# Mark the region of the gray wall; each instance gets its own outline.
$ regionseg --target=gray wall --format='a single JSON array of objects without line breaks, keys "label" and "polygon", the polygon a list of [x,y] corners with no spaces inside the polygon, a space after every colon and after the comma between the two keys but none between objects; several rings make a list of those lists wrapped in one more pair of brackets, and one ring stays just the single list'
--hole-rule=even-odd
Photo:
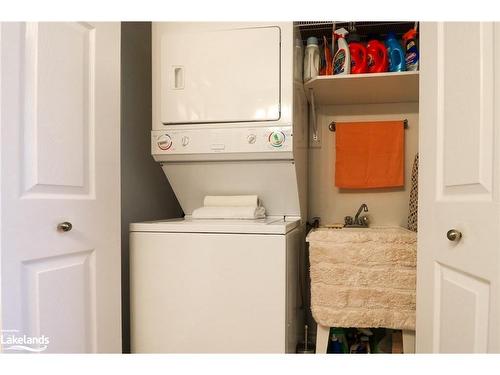
[{"label": "gray wall", "polygon": [[128,227],[131,222],[181,217],[183,213],[171,188],[161,168],[153,159],[150,153],[151,109],[151,22],[124,22],[121,27],[121,187],[122,251],[122,310],[123,352],[130,352],[129,269],[129,246]]}]

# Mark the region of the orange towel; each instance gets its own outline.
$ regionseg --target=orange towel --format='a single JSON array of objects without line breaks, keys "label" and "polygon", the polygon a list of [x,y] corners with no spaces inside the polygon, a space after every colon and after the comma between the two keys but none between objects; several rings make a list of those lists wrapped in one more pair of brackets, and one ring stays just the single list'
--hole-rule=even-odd
[{"label": "orange towel", "polygon": [[336,152],[335,175],[335,186],[342,188],[358,189],[367,188],[398,187],[404,185],[404,121],[384,121],[382,122],[351,122],[337,123],[335,141]]}]

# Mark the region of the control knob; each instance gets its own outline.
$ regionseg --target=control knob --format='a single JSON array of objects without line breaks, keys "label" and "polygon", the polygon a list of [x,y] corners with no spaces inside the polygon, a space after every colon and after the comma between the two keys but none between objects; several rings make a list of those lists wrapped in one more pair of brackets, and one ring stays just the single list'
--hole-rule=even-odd
[{"label": "control knob", "polygon": [[172,145],[172,141],[171,137],[167,134],[161,134],[157,139],[157,144],[160,149],[165,151],[170,149]]},{"label": "control knob", "polygon": [[257,138],[258,137],[254,134],[250,134],[247,136],[247,140],[249,144],[254,144],[256,142]]},{"label": "control knob", "polygon": [[269,143],[274,147],[281,147],[283,144],[285,140],[285,135],[283,132],[279,131],[274,131],[270,133],[269,138]]}]

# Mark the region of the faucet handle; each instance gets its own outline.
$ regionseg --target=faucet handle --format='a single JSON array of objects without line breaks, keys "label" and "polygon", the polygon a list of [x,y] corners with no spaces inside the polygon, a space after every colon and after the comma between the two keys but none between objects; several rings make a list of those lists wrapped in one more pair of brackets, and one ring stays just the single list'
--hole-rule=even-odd
[{"label": "faucet handle", "polygon": [[344,221],[345,225],[352,225],[353,223],[353,217],[351,216],[345,216]]},{"label": "faucet handle", "polygon": [[369,222],[369,220],[367,216],[361,216],[359,220],[360,222],[359,224],[367,227]]}]

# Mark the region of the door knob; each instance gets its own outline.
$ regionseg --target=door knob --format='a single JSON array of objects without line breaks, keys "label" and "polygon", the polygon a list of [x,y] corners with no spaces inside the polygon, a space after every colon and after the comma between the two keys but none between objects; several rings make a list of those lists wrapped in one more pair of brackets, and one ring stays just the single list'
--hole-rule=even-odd
[{"label": "door knob", "polygon": [[453,241],[458,241],[461,239],[462,235],[463,234],[459,231],[455,229],[451,229],[447,232],[447,236],[448,240]]},{"label": "door knob", "polygon": [[71,231],[72,227],[72,224],[69,222],[61,222],[63,223],[59,223],[57,227],[58,230],[66,232]]}]

